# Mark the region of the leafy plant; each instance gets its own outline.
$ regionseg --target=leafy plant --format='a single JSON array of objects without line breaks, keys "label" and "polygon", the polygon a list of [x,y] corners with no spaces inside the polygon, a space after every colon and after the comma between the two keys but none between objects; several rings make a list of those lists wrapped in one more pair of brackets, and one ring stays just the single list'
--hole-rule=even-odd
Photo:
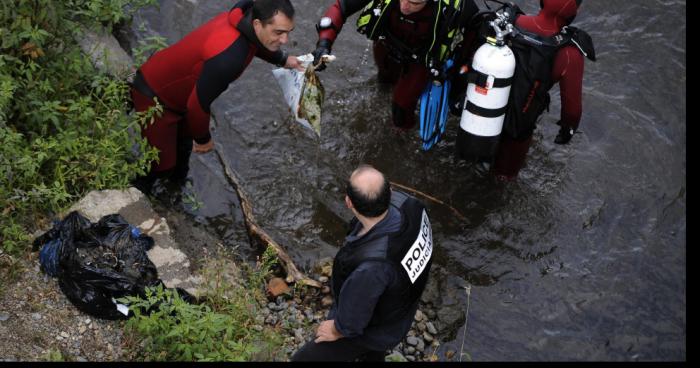
[{"label": "leafy plant", "polygon": [[44,362],[45,361],[52,362],[65,362],[66,360],[60,350],[54,349],[50,349],[43,357]]},{"label": "leafy plant", "polygon": [[[225,269],[226,263],[220,259],[207,260],[204,275],[205,295],[199,304],[188,304],[175,291],[159,287],[147,289],[145,298],[129,297],[120,299],[134,312],[134,316],[126,322],[126,333],[132,347],[138,350],[137,358],[147,361],[228,361],[271,360],[281,359],[277,347],[281,345],[283,339],[277,331],[269,328],[254,328],[255,318],[263,300],[255,290],[261,289],[260,285],[251,289],[249,283],[236,283]],[[264,276],[265,268],[256,269],[256,276],[247,280],[261,280]]]},{"label": "leafy plant", "polygon": [[153,35],[155,36],[150,36],[142,40],[139,40],[139,45],[133,50],[133,54],[134,60],[135,65],[141,65],[154,53],[168,46],[166,38],[158,35]]},{"label": "leafy plant", "polygon": [[157,157],[155,149],[149,148],[140,134],[141,126],[147,123],[158,110],[143,114],[128,114],[130,95],[126,81],[114,79],[97,71],[75,41],[79,23],[109,28],[117,22],[127,19],[138,7],[156,2],[152,0],[8,0],[0,4],[0,214],[0,241],[5,252],[15,254],[27,246],[31,230],[43,216],[52,216],[91,189],[125,188],[135,176],[145,174],[151,162]]}]

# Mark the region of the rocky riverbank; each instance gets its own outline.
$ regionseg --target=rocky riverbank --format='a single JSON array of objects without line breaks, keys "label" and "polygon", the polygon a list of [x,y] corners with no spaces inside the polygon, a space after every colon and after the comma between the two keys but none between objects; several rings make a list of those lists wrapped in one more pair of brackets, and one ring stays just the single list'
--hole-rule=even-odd
[{"label": "rocky riverbank", "polygon": [[[128,349],[134,345],[124,336],[124,321],[110,321],[97,319],[81,312],[72,305],[61,291],[56,279],[41,272],[37,252],[29,252],[24,258],[18,259],[20,272],[14,282],[3,281],[0,297],[0,361],[132,361],[138,353]],[[313,337],[316,326],[324,319],[332,302],[329,285],[331,259],[323,259],[309,276],[322,282],[324,288],[301,287],[283,288],[268,295],[267,304],[261,308],[253,327],[259,331],[268,326],[286,335],[283,350],[287,359],[300,347]],[[151,206],[135,204],[146,200],[136,195],[137,202],[123,202],[128,211],[119,210],[133,219],[142,219],[149,216],[160,218],[167,237],[171,251],[192,274],[191,279],[202,279],[203,254],[226,260],[226,269],[231,270],[234,277],[239,277],[238,267],[229,252],[221,251],[220,241],[188,215],[172,210],[163,217],[149,212]],[[439,312],[431,306],[430,298],[435,298],[438,294],[426,292],[409,334],[390,354],[387,360],[408,361],[437,360],[435,353],[441,337],[437,327],[445,324],[439,320]],[[94,203],[123,203],[116,197],[134,193],[111,191],[85,196],[93,201],[81,201],[82,211],[94,217],[99,215]],[[181,249],[189,258],[182,258],[179,244],[188,244]],[[429,290],[439,288],[438,284],[431,282]],[[171,260],[165,260],[161,263],[166,267]],[[142,227],[150,221],[142,221]]]}]

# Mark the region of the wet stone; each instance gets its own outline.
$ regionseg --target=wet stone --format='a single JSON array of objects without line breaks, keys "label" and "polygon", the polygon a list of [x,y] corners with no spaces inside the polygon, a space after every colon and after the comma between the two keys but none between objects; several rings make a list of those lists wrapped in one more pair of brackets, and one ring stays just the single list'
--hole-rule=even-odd
[{"label": "wet stone", "polygon": [[416,347],[417,351],[423,352],[425,348],[425,344],[422,338],[417,338],[418,341]]},{"label": "wet stone", "polygon": [[323,307],[328,307],[332,305],[333,303],[333,298],[329,295],[327,295],[322,299],[321,303]]},{"label": "wet stone", "polygon": [[277,323],[278,319],[277,315],[271,314],[265,319],[265,323],[270,325],[274,325]]},{"label": "wet stone", "polygon": [[298,343],[302,342],[305,340],[303,328],[297,328],[294,332],[295,338]]},{"label": "wet stone", "polygon": [[432,335],[437,335],[437,330],[432,322],[427,322],[426,325],[427,331]]},{"label": "wet stone", "polygon": [[415,346],[417,345],[419,340],[415,337],[413,336],[409,336],[408,338],[407,336],[406,342],[408,345]]}]

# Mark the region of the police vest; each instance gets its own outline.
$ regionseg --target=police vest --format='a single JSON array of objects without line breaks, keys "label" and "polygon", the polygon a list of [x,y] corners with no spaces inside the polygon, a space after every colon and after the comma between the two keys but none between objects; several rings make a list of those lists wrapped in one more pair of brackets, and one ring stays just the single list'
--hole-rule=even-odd
[{"label": "police vest", "polygon": [[[432,263],[433,244],[431,227],[425,208],[421,202],[400,191],[392,191],[391,205],[398,209],[402,220],[401,226],[398,231],[371,237],[362,243],[356,243],[351,247],[342,247],[334,259],[332,275],[332,284],[334,297],[339,301],[341,287],[353,271],[363,262],[372,261],[386,262],[395,268],[399,278],[398,286],[388,288],[378,301],[373,315],[368,326],[391,323],[404,318],[421,296],[427,282],[430,267]],[[352,225],[358,223],[355,218]]]},{"label": "police vest", "polygon": [[521,29],[516,26],[518,33],[507,40],[507,44],[513,52],[516,59],[516,65],[505,115],[502,132],[515,139],[525,139],[533,133],[539,116],[549,107],[550,99],[549,91],[553,85],[551,74],[557,52],[564,46],[573,45],[585,56],[595,62],[595,54],[591,37],[586,32],[575,27],[566,26],[556,35],[549,37],[544,37]]},{"label": "police vest", "polygon": [[[462,35],[461,20],[462,7],[466,0],[438,0],[433,14],[432,39],[428,48],[423,54],[418,56],[426,67],[439,69],[447,59],[451,57]],[[387,10],[389,10],[392,2],[397,0],[374,0],[363,8],[357,21],[357,31],[374,41],[381,37],[386,37],[388,33],[387,24],[389,18]]]}]

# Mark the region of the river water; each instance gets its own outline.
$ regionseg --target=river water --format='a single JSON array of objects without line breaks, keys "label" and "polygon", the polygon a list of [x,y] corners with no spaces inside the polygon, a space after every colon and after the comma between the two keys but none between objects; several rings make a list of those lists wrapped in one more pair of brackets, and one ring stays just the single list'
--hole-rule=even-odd
[{"label": "river water", "polygon": [[[342,203],[345,179],[359,163],[370,163],[386,173],[392,181],[420,190],[454,207],[467,219],[459,219],[446,206],[427,200],[436,246],[431,294],[441,310],[442,326],[449,331],[436,352],[445,361],[447,351],[465,352],[473,361],[585,361],[686,360],[686,4],[685,0],[586,1],[573,25],[589,31],[595,43],[598,62],[586,62],[581,130],[566,147],[553,144],[560,105],[558,87],[553,88],[551,109],[540,122],[526,165],[516,183],[498,184],[480,170],[452,159],[459,120],[450,117],[445,138],[429,152],[421,152],[417,132],[401,136],[389,129],[391,91],[378,85],[369,42],[353,29],[354,15],[333,47],[338,60],[319,74],[326,89],[321,138],[314,137],[291,121],[280,90],[269,71],[275,67],[258,59],[212,105],[217,124],[212,128],[214,140],[222,144],[228,161],[241,179],[243,190],[254,200],[254,214],[262,227],[286,248],[298,266],[307,271],[322,257],[333,257],[341,243],[350,214]],[[194,218],[231,245],[247,241],[237,198],[225,178],[214,153],[192,157],[193,193],[200,206],[187,208]],[[171,44],[232,3],[212,0],[161,0],[159,9],[140,10],[132,27],[138,39],[160,34]],[[287,50],[294,54],[312,52],[316,39],[314,25],[331,1],[295,0],[296,26]],[[516,1],[528,14],[537,10],[537,0]],[[236,248],[245,257],[254,257],[256,250]]]}]

